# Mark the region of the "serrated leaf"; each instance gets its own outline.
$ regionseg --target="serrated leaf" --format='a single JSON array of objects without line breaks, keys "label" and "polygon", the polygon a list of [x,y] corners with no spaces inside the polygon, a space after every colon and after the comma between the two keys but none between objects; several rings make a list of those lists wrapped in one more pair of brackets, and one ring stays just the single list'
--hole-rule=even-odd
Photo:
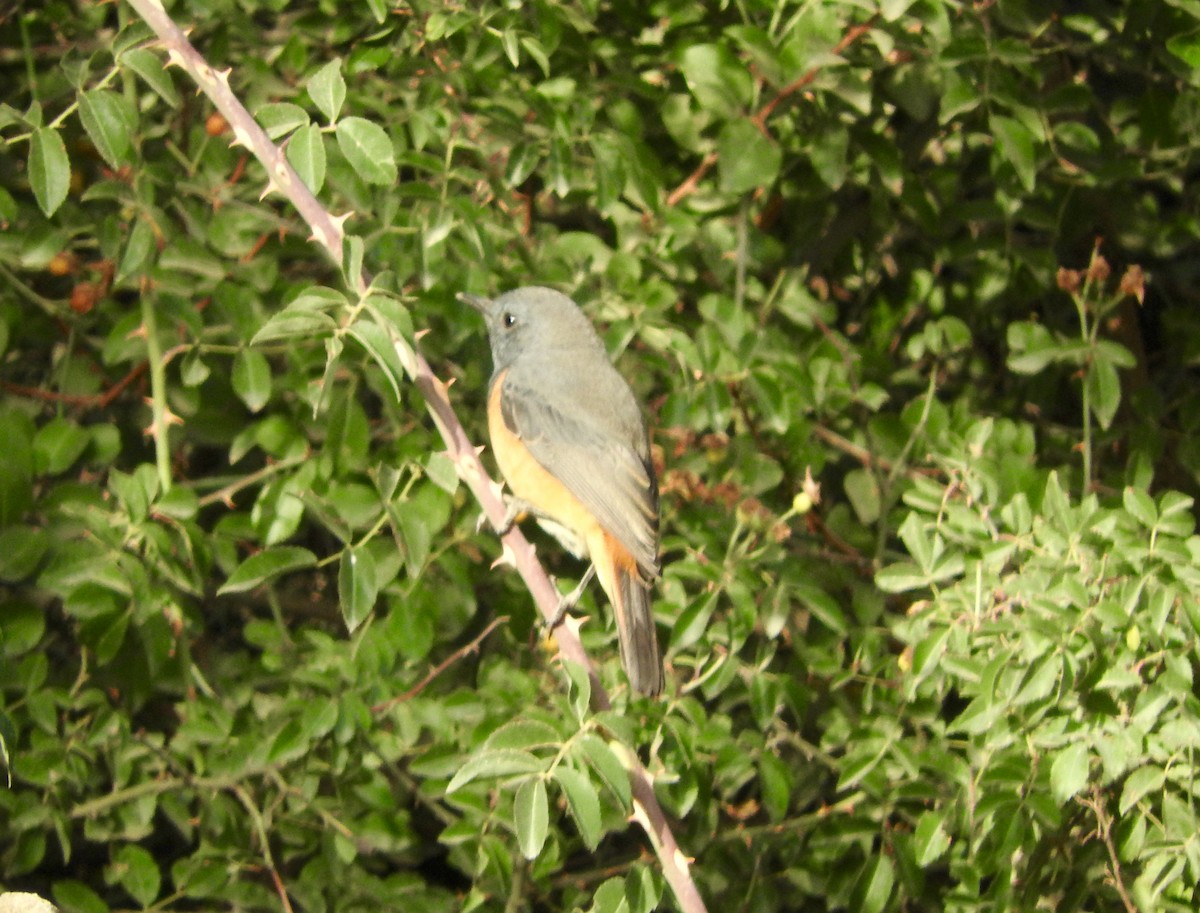
[{"label": "serrated leaf", "polygon": [[951,841],[944,828],[942,812],[930,810],[922,814],[915,829],[913,839],[914,854],[917,864],[923,867],[928,866],[937,861],[948,849]]},{"label": "serrated leaf", "polygon": [[707,628],[720,596],[718,591],[707,594],[703,599],[690,600],[676,619],[671,631],[671,645],[673,650],[682,650],[692,645],[702,637]]},{"label": "serrated leaf", "polygon": [[15,582],[25,578],[32,574],[45,555],[49,545],[49,537],[45,530],[33,527],[15,525],[5,528],[0,528],[0,581]]},{"label": "serrated leaf", "polygon": [[929,585],[930,579],[928,574],[912,562],[899,562],[880,569],[875,576],[875,585],[887,593],[898,593],[923,588]]},{"label": "serrated leaf", "polygon": [[548,801],[545,781],[539,776],[525,782],[518,788],[514,801],[514,824],[521,853],[527,859],[535,859],[539,854],[545,842],[549,827]]},{"label": "serrated leaf", "polygon": [[514,749],[527,750],[541,748],[550,748],[557,750],[564,740],[562,736],[552,725],[539,720],[517,719],[504,723],[488,736],[481,747],[486,750],[499,749]]},{"label": "serrated leaf", "polygon": [[1018,374],[1029,375],[1039,372],[1050,363],[1061,359],[1061,347],[1050,331],[1040,324],[1029,321],[1016,321],[1009,324],[1006,332],[1009,351],[1007,362],[1008,369]]},{"label": "serrated leaf", "polygon": [[73,879],[66,879],[53,882],[52,895],[57,906],[68,913],[108,913],[110,907],[92,888],[80,881]]},{"label": "serrated leaf", "polygon": [[385,131],[375,123],[358,117],[349,117],[337,122],[336,136],[340,148],[353,169],[367,183],[382,185],[393,185],[397,179],[397,168],[393,144]]},{"label": "serrated leaf", "polygon": [[787,816],[793,785],[793,774],[788,765],[772,752],[765,752],[760,755],[758,764],[762,803],[772,821],[781,821]]},{"label": "serrated leaf", "polygon": [[626,886],[624,878],[614,876],[606,880],[598,887],[593,895],[592,904],[585,913],[631,913],[631,908],[626,895]]},{"label": "serrated leaf", "polygon": [[255,119],[272,140],[277,140],[310,123],[309,115],[301,106],[290,103],[269,103],[259,108],[255,113]]},{"label": "serrated leaf", "polygon": [[235,392],[251,412],[258,412],[264,407],[270,398],[271,386],[271,373],[268,360],[262,353],[251,349],[241,349],[234,358],[231,381]]},{"label": "serrated leaf", "polygon": [[40,209],[49,218],[65,200],[70,182],[70,165],[64,143],[58,131],[52,128],[40,127],[32,132],[27,166],[30,185]]},{"label": "serrated leaf", "polygon": [[33,442],[33,451],[36,469],[39,474],[55,475],[66,471],[81,457],[91,441],[90,435],[73,420],[55,417],[38,430]]},{"label": "serrated leaf", "polygon": [[320,69],[309,79],[306,88],[310,97],[329,123],[333,124],[337,120],[346,96],[346,84],[341,72],[341,58],[335,58]]},{"label": "serrated leaf", "polygon": [[1191,31],[1171,36],[1166,42],[1166,48],[1193,70],[1200,69],[1200,31]]},{"label": "serrated leaf", "polygon": [[78,93],[80,119],[94,146],[111,168],[116,169],[131,162],[132,139],[137,129],[137,112],[125,97],[106,89],[95,89]]},{"label": "serrated leaf", "polygon": [[544,772],[547,765],[543,760],[526,751],[507,749],[495,749],[481,752],[471,757],[459,770],[450,781],[446,788],[446,794],[452,793],[478,778],[497,778],[522,774],[538,774]]},{"label": "serrated leaf", "polygon": [[339,598],[343,619],[349,632],[353,633],[373,609],[378,593],[378,577],[375,559],[369,548],[345,548],[340,559],[338,584]]},{"label": "serrated leaf", "polygon": [[1158,512],[1153,499],[1146,491],[1132,487],[1125,487],[1123,494],[1123,506],[1139,523],[1148,528],[1153,528],[1158,522]]},{"label": "serrated leaf", "polygon": [[554,777],[561,787],[567,798],[569,807],[585,845],[592,850],[596,848],[602,835],[602,825],[599,798],[595,787],[587,775],[573,768],[560,764],[554,771]]},{"label": "serrated leaf", "polygon": [[596,771],[604,783],[614,794],[624,809],[629,808],[631,801],[631,786],[629,778],[629,772],[613,750],[603,738],[592,732],[586,732],[573,743],[580,754]]},{"label": "serrated leaf", "polygon": [[1165,780],[1165,774],[1161,767],[1154,765],[1146,765],[1135,770],[1129,775],[1124,784],[1118,806],[1119,815],[1125,815],[1147,795],[1161,789]]},{"label": "serrated leaf", "polygon": [[1110,427],[1120,405],[1121,397],[1121,388],[1118,370],[1112,362],[1096,358],[1089,365],[1085,380],[1089,396],[1090,408],[1102,430],[1106,430]]},{"label": "serrated leaf", "polygon": [[240,564],[218,590],[218,595],[225,595],[247,591],[281,575],[303,569],[313,567],[317,564],[316,556],[308,549],[292,546],[280,546],[262,551],[248,558]]},{"label": "serrated leaf", "polygon": [[701,107],[725,118],[732,118],[743,112],[743,108],[748,104],[753,90],[753,81],[745,66],[730,49],[722,44],[690,44],[681,56],[680,67],[689,88]]},{"label": "serrated leaf", "polygon": [[142,847],[131,844],[125,844],[115,851],[111,867],[118,883],[144,908],[149,907],[158,896],[161,888],[161,874],[153,856]]},{"label": "serrated leaf", "polygon": [[313,124],[306,124],[297,128],[287,143],[285,155],[299,177],[313,194],[319,193],[323,186],[326,174],[326,153],[320,129]]},{"label": "serrated leaf", "polygon": [[860,913],[882,913],[891,899],[895,878],[894,865],[888,856],[879,854],[867,861],[862,870],[851,894],[850,907]]},{"label": "serrated leaf", "polygon": [[722,129],[718,138],[718,164],[721,190],[728,193],[740,194],[770,185],[777,179],[782,161],[782,149],[748,119],[741,118],[728,122]]},{"label": "serrated leaf", "polygon": [[876,475],[864,469],[854,469],[847,472],[843,484],[847,497],[859,521],[866,525],[872,525],[878,520],[882,504],[881,495]]},{"label": "serrated leaf", "polygon": [[161,57],[144,48],[133,48],[121,54],[119,58],[120,64],[132,70],[156,93],[173,108],[178,108],[180,104],[180,97],[169,71],[163,64]]},{"label": "serrated leaf", "polygon": [[383,371],[385,377],[393,389],[398,401],[401,396],[401,386],[405,378],[405,371],[396,352],[394,343],[388,331],[372,320],[359,319],[349,328],[348,333],[361,343]]},{"label": "serrated leaf", "polygon": [[155,245],[155,234],[151,223],[145,218],[138,217],[134,221],[114,282],[119,285],[124,283],[138,274],[142,273],[148,264]]},{"label": "serrated leaf", "polygon": [[1001,115],[993,115],[988,123],[996,142],[996,148],[1002,159],[1013,166],[1022,185],[1026,191],[1032,191],[1036,183],[1036,174],[1037,170],[1035,138],[1028,128],[1019,120]]},{"label": "serrated leaf", "polygon": [[349,287],[354,288],[362,281],[364,276],[363,267],[365,252],[365,243],[363,238],[353,235],[345,235],[343,241],[343,275]]},{"label": "serrated leaf", "polygon": [[289,308],[274,315],[257,331],[251,341],[251,345],[286,339],[295,339],[308,341],[320,339],[331,335],[337,330],[337,323],[332,317],[320,311],[304,310],[295,310]]},{"label": "serrated leaf", "polygon": [[1061,805],[1082,790],[1088,783],[1089,755],[1087,745],[1082,742],[1075,742],[1056,752],[1050,768],[1050,785],[1053,798]]}]

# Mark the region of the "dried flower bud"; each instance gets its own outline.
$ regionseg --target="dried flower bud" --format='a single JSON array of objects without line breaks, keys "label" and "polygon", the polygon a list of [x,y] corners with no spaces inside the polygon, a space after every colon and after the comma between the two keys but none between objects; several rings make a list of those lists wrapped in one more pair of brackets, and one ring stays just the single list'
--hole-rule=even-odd
[{"label": "dried flower bud", "polygon": [[1056,277],[1057,285],[1059,289],[1070,294],[1074,294],[1079,290],[1081,283],[1081,275],[1079,271],[1060,267],[1057,272]]},{"label": "dried flower bud", "polygon": [[1121,293],[1135,298],[1139,304],[1144,304],[1145,286],[1147,277],[1140,265],[1135,264],[1128,267],[1121,279],[1119,288]]},{"label": "dried flower bud", "polygon": [[1088,268],[1087,277],[1089,281],[1097,283],[1102,283],[1108,279],[1111,274],[1111,268],[1108,262],[1104,257],[1097,254],[1093,258]]}]

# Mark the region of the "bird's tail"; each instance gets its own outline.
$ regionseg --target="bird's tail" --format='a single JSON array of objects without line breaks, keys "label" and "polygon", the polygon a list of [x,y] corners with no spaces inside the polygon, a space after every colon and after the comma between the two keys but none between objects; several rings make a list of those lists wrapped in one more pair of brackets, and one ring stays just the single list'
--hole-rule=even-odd
[{"label": "bird's tail", "polygon": [[652,610],[651,583],[643,580],[635,560],[628,550],[609,534],[598,527],[587,540],[589,553],[601,585],[612,605],[618,632],[621,659],[631,684],[636,690],[649,696],[659,695],[664,685],[664,673]]},{"label": "bird's tail", "polygon": [[637,691],[650,696],[658,695],[662,690],[664,682],[663,664],[658,644],[652,609],[651,586],[640,579],[635,569],[617,566],[614,590],[612,594],[618,632],[621,658],[631,684]]}]

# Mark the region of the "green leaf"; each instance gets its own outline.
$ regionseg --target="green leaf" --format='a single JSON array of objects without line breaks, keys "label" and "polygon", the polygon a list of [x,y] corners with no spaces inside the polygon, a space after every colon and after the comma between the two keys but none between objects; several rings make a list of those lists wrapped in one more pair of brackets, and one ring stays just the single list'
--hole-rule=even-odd
[{"label": "green leaf", "polygon": [[0,615],[0,655],[16,657],[35,649],[43,637],[46,626],[46,618],[42,608],[24,599],[8,597],[4,604],[3,611]]},{"label": "green leaf", "polygon": [[1111,361],[1095,358],[1089,365],[1085,380],[1089,396],[1090,407],[1102,430],[1106,430],[1110,427],[1119,407],[1121,399],[1121,386],[1117,368]]},{"label": "green leaf", "polygon": [[876,476],[864,469],[856,469],[848,471],[843,483],[847,497],[861,523],[868,525],[874,524],[879,518],[882,502]]},{"label": "green leaf", "polygon": [[12,789],[11,769],[11,754],[9,746],[16,744],[16,731],[9,716],[0,710],[0,770],[4,771],[6,788]]},{"label": "green leaf", "polygon": [[64,202],[70,182],[70,165],[63,140],[56,129],[42,127],[34,130],[31,137],[29,157],[27,166],[30,184],[40,209],[49,218]]},{"label": "green leaf", "polygon": [[45,555],[49,546],[49,537],[44,529],[15,525],[0,529],[0,580],[8,582],[16,582],[32,575]]},{"label": "green leaf", "polygon": [[1037,323],[1026,321],[1016,321],[1009,324],[1007,330],[1007,344],[1010,352],[1007,361],[1008,368],[1015,373],[1026,375],[1036,374],[1052,362],[1059,360],[1062,356],[1061,346],[1048,329]]},{"label": "green leaf", "polygon": [[944,828],[942,811],[928,810],[921,815],[914,832],[914,853],[917,864],[925,868],[937,861],[949,848],[951,842]]},{"label": "green leaf", "polygon": [[134,221],[120,264],[113,281],[118,285],[124,284],[135,276],[145,272],[144,267],[148,267],[155,244],[155,233],[148,218],[138,217]]},{"label": "green leaf", "polygon": [[36,471],[40,474],[58,475],[67,471],[83,454],[91,442],[91,438],[87,431],[70,419],[56,418],[48,422],[38,431],[33,443],[33,449]]},{"label": "green leaf", "polygon": [[140,846],[127,844],[120,847],[114,855],[110,868],[117,882],[143,907],[149,907],[161,892],[161,874],[152,855]]},{"label": "green leaf", "polygon": [[401,390],[406,378],[404,368],[397,354],[394,341],[390,333],[373,320],[363,318],[358,320],[348,329],[348,333],[360,343],[377,363],[392,388],[397,400],[401,400]]},{"label": "green leaf", "polygon": [[218,596],[248,591],[280,575],[316,566],[317,562],[316,556],[308,549],[290,546],[280,546],[262,551],[250,557],[240,564],[218,590]]},{"label": "green leaf", "polygon": [[699,43],[688,45],[680,60],[680,68],[689,87],[701,107],[727,119],[735,117],[743,113],[750,100],[753,89],[752,77],[738,58],[724,45]]},{"label": "green leaf", "polygon": [[1125,508],[1139,523],[1148,528],[1153,528],[1157,525],[1159,518],[1157,509],[1153,499],[1147,492],[1131,487],[1125,487],[1123,494],[1123,504]]},{"label": "green leaf", "polygon": [[324,116],[327,122],[331,124],[337,121],[346,96],[346,84],[341,72],[341,58],[335,58],[320,69],[309,79],[306,88],[311,99]]},{"label": "green leaf", "polygon": [[252,413],[260,411],[270,399],[271,389],[271,372],[268,360],[261,352],[251,349],[240,349],[234,359],[231,381],[234,391]]},{"label": "green leaf", "polygon": [[113,170],[130,163],[133,146],[132,139],[137,130],[138,122],[136,110],[125,97],[107,89],[95,89],[78,93],[78,103],[81,120],[94,146]]},{"label": "green leaf", "polygon": [[781,821],[786,818],[793,788],[793,771],[774,753],[767,751],[761,754],[758,761],[758,770],[763,805],[772,821]]},{"label": "green leaf", "polygon": [[306,111],[298,105],[290,103],[269,103],[259,107],[255,113],[255,119],[267,134],[270,139],[277,140],[301,128],[310,124],[310,119]]},{"label": "green leaf", "polygon": [[339,596],[343,619],[349,632],[353,633],[366,618],[374,607],[378,593],[377,568],[372,552],[366,548],[345,548],[340,561],[338,584]]},{"label": "green leaf", "polygon": [[584,913],[630,913],[630,907],[626,896],[624,879],[614,876],[604,881],[596,890],[592,898],[592,904]]},{"label": "green leaf", "polygon": [[133,48],[120,54],[119,63],[133,71],[155,92],[173,108],[179,108],[181,100],[168,69],[164,66],[161,56],[143,48]]},{"label": "green leaf", "polygon": [[892,898],[892,893],[895,882],[895,874],[894,865],[889,857],[879,853],[867,861],[859,875],[850,895],[850,909],[862,913],[882,913]]},{"label": "green leaf", "polygon": [[503,723],[485,739],[482,748],[487,749],[511,749],[532,750],[540,748],[552,748],[557,750],[563,741],[562,735],[551,725],[541,720],[525,719],[515,719]]},{"label": "green leaf", "polygon": [[334,334],[337,329],[337,323],[333,318],[323,312],[290,307],[271,316],[268,320],[255,334],[251,341],[251,346],[273,341],[292,339],[308,342],[325,338]]},{"label": "green leaf", "polygon": [[1157,765],[1149,764],[1133,771],[1127,778],[1123,787],[1118,805],[1118,813],[1123,816],[1127,814],[1144,798],[1149,794],[1161,790],[1165,781],[1165,775],[1163,769]]},{"label": "green leaf", "polygon": [[740,194],[770,185],[777,179],[782,160],[782,149],[748,119],[741,118],[729,122],[722,128],[718,140],[720,186],[723,192]]},{"label": "green leaf", "polygon": [[683,650],[697,642],[705,633],[720,596],[720,591],[715,591],[706,595],[703,599],[691,600],[677,618],[671,632],[671,645],[673,650]]},{"label": "green leaf", "polygon": [[316,125],[305,124],[298,127],[288,141],[284,152],[288,160],[308,189],[314,194],[318,194],[322,189],[326,174],[326,154],[322,133]]},{"label": "green leaf", "polygon": [[1032,191],[1036,183],[1037,173],[1035,138],[1025,124],[1013,118],[1001,115],[993,115],[990,120],[990,127],[996,142],[996,149],[1002,159],[1013,166],[1022,185],[1026,191]]},{"label": "green leaf", "polygon": [[521,853],[527,859],[533,860],[539,855],[547,837],[549,826],[548,799],[545,781],[540,777],[535,777],[526,781],[518,788],[514,801],[514,824]]},{"label": "green leaf", "polygon": [[911,562],[903,561],[882,568],[875,574],[875,583],[883,591],[889,593],[896,593],[919,589],[929,585],[929,577],[917,565]]},{"label": "green leaf", "polygon": [[596,848],[603,833],[599,799],[597,791],[587,775],[573,768],[561,764],[554,769],[553,775],[567,797],[569,807],[585,845],[592,850]]},{"label": "green leaf", "polygon": [[397,168],[392,141],[384,130],[376,124],[362,118],[348,117],[338,123],[336,129],[337,140],[340,148],[353,169],[367,183],[382,185],[393,185],[397,179]]},{"label": "green leaf", "polygon": [[597,772],[605,784],[613,793],[621,804],[622,808],[628,808],[631,801],[631,786],[627,769],[605,739],[592,732],[586,732],[573,742],[582,756]]},{"label": "green leaf", "polygon": [[507,749],[499,749],[480,752],[467,760],[446,786],[446,794],[455,792],[479,777],[493,779],[515,775],[541,774],[546,769],[546,763],[536,756],[526,751]]},{"label": "green leaf", "polygon": [[1194,70],[1200,69],[1200,31],[1193,31],[1174,35],[1166,40],[1166,49],[1181,60],[1189,67]]},{"label": "green leaf", "polygon": [[1087,785],[1089,768],[1089,753],[1087,745],[1081,741],[1077,741],[1055,753],[1050,768],[1050,783],[1052,795],[1055,801],[1061,805],[1078,793]]},{"label": "green leaf", "polygon": [[94,890],[82,882],[72,879],[66,879],[53,882],[52,893],[56,905],[65,913],[108,913],[109,907]]}]

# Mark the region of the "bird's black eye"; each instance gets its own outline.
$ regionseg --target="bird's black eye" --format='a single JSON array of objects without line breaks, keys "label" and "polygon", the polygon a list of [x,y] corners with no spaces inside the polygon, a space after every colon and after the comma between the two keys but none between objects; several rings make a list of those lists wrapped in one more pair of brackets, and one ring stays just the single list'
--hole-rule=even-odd
[{"label": "bird's black eye", "polygon": [[517,322],[517,318],[511,313],[505,313],[502,317],[502,322],[505,328],[512,328]]}]

